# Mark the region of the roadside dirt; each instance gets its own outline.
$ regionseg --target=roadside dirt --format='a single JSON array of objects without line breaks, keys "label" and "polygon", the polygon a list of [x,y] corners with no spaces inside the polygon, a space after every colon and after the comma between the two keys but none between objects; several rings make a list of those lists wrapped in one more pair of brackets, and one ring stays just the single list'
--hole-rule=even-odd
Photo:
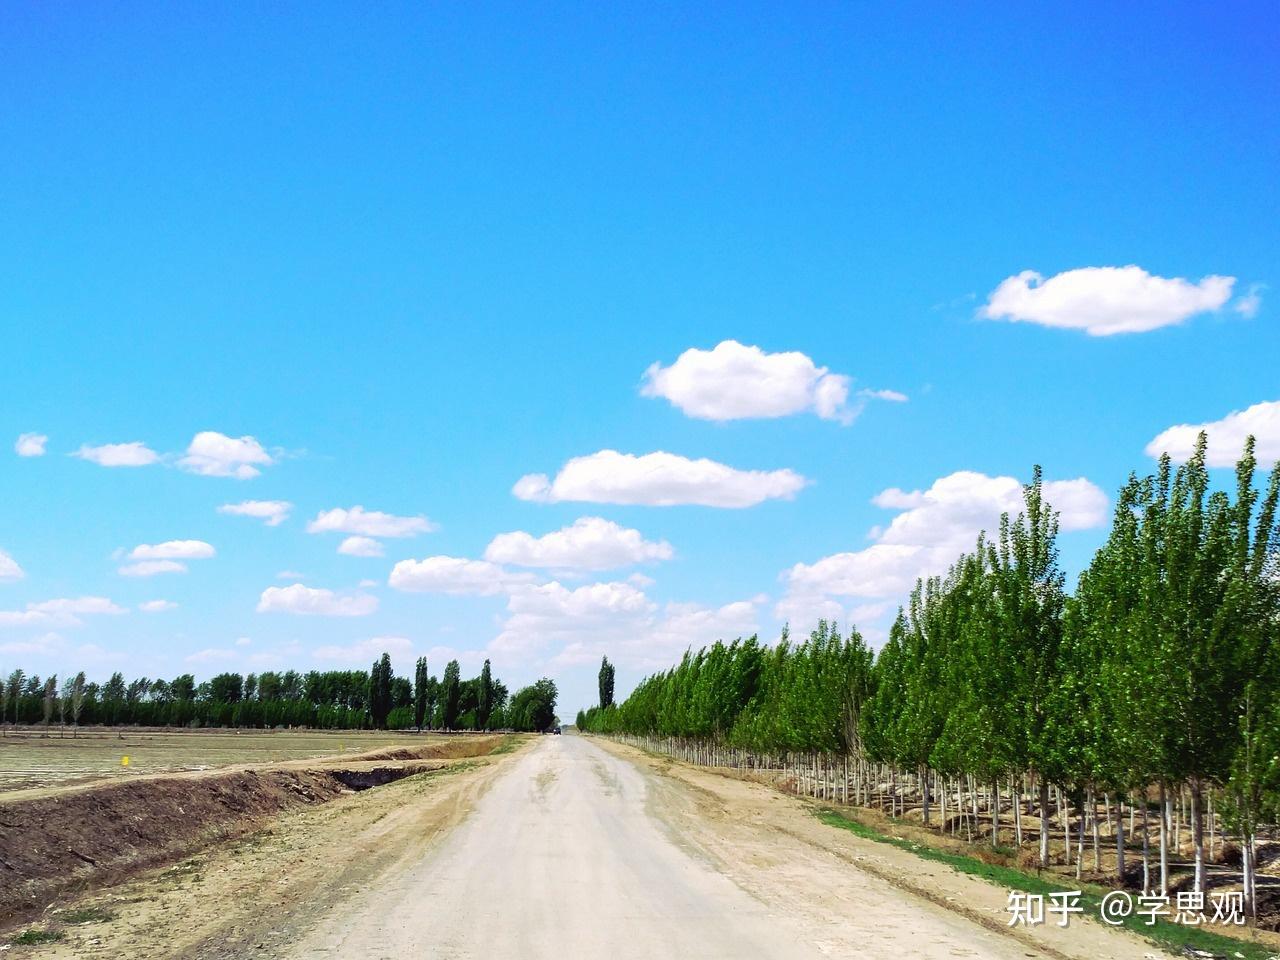
[{"label": "roadside dirt", "polygon": [[[1139,937],[1074,917],[1067,931],[1054,926],[1008,928],[1007,893],[999,887],[896,848],[829,827],[813,817],[811,804],[762,784],[681,764],[603,739],[593,739],[603,749],[655,774],[650,800],[656,815],[670,824],[679,841],[777,912],[800,917],[825,933],[832,955],[857,955],[857,944],[845,943],[841,917],[870,911],[886,927],[899,927],[909,935],[921,914],[944,910],[974,922],[998,936],[1014,938],[1041,955],[1066,960],[1144,960],[1170,956]],[[914,955],[909,939],[902,943],[903,956]]]},{"label": "roadside dirt", "polygon": [[142,870],[174,863],[217,842],[250,836],[280,815],[299,808],[329,804],[355,792],[434,772],[461,759],[491,752],[502,740],[497,737],[473,737],[404,749],[372,751],[363,755],[323,761],[298,761],[187,774],[150,776],[122,782],[42,792],[39,797],[0,803],[0,926],[11,926],[40,916],[55,899],[117,882]]}]

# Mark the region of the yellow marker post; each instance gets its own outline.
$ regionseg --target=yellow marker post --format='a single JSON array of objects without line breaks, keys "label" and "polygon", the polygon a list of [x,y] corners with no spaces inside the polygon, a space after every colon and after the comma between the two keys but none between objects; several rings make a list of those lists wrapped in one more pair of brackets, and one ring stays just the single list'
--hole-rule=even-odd
[{"label": "yellow marker post", "polygon": [[128,767],[130,763],[130,757],[127,755],[123,756],[122,755],[121,764],[124,767]]}]

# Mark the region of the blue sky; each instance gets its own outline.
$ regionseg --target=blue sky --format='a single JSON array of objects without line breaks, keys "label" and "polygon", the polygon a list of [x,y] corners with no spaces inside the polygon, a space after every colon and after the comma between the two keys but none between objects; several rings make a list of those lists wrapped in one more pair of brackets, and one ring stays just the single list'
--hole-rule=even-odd
[{"label": "blue sky", "polygon": [[[1108,499],[1130,471],[1150,468],[1149,444],[1173,426],[1209,424],[1223,458],[1253,429],[1273,461],[1280,443],[1280,342],[1270,298],[1277,279],[1278,25],[1264,5],[1003,7],[684,5],[383,5],[376,13],[340,5],[28,6],[13,7],[0,26],[0,353],[4,358],[0,411],[0,669],[154,675],[359,664],[387,646],[401,674],[424,652],[436,673],[456,653],[472,673],[485,655],[513,686],[547,672],[562,683],[564,715],[591,701],[600,653],[619,660],[619,691],[688,645],[835,614],[878,640],[908,579],[941,563],[1007,502],[1007,483],[1040,462],[1064,499],[1063,561],[1074,574],[1099,542]],[[331,533],[307,532],[322,512],[359,506],[401,518],[429,517],[431,531],[379,540],[379,558],[336,552],[377,520],[330,517]],[[719,487],[696,465],[590,459],[608,450],[799,475],[804,485],[731,474]],[[99,466],[91,448],[138,442],[157,457],[146,466]],[[135,548],[174,541],[207,544],[141,552],[187,570],[126,577]],[[231,445],[228,458],[181,463],[199,432],[254,440]],[[247,500],[293,504],[280,524],[217,511]],[[753,507],[708,507],[706,502],[774,490]],[[561,538],[491,550],[499,533]],[[529,474],[548,477],[534,500],[512,494]],[[578,481],[551,484],[574,457]]]}]

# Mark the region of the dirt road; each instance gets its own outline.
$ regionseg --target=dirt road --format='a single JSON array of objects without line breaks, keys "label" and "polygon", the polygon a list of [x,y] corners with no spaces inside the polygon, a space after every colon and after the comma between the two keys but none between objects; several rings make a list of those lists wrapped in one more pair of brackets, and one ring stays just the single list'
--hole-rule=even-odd
[{"label": "dirt road", "polygon": [[[659,781],[651,772],[581,736],[547,737],[524,753],[481,799],[472,814],[430,854],[389,883],[379,884],[334,911],[284,955],[297,958],[332,957],[549,958],[698,958],[941,957],[1023,958],[1049,955],[849,867],[827,862],[825,875],[762,873],[763,890],[750,890],[730,879],[698,839],[679,829],[677,811],[686,789]],[[772,895],[779,880],[804,892],[799,905]],[[848,877],[855,875],[854,899],[849,899]]]}]

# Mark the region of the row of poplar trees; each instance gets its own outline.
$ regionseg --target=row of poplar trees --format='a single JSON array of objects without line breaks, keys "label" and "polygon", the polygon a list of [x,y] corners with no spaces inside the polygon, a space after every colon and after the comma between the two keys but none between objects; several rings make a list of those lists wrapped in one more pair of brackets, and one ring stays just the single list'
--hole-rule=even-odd
[{"label": "row of poplar trees", "polygon": [[[593,708],[578,719],[587,731],[701,740],[756,753],[813,752],[885,765],[918,785],[927,823],[932,785],[960,782],[991,785],[997,819],[1001,783],[1039,806],[1041,863],[1049,863],[1050,790],[1078,808],[1115,797],[1142,811],[1145,873],[1147,812],[1154,811],[1161,824],[1161,890],[1167,882],[1166,804],[1172,791],[1189,797],[1195,890],[1204,891],[1206,799],[1211,795],[1240,845],[1246,898],[1254,903],[1257,836],[1280,820],[1280,532],[1277,528],[1280,463],[1260,491],[1252,437],[1236,467],[1234,489],[1212,489],[1203,434],[1192,457],[1178,469],[1164,456],[1153,476],[1132,476],[1119,493],[1109,536],[1070,593],[1059,565],[1057,515],[1043,499],[1039,467],[1025,490],[1025,509],[959,559],[945,576],[919,582],[875,656],[855,631],[845,638],[824,623],[803,643],[763,647],[754,637],[687,653],[679,666],[647,678],[616,708]],[[1125,875],[1123,816],[1115,823],[1118,872]]]}]

